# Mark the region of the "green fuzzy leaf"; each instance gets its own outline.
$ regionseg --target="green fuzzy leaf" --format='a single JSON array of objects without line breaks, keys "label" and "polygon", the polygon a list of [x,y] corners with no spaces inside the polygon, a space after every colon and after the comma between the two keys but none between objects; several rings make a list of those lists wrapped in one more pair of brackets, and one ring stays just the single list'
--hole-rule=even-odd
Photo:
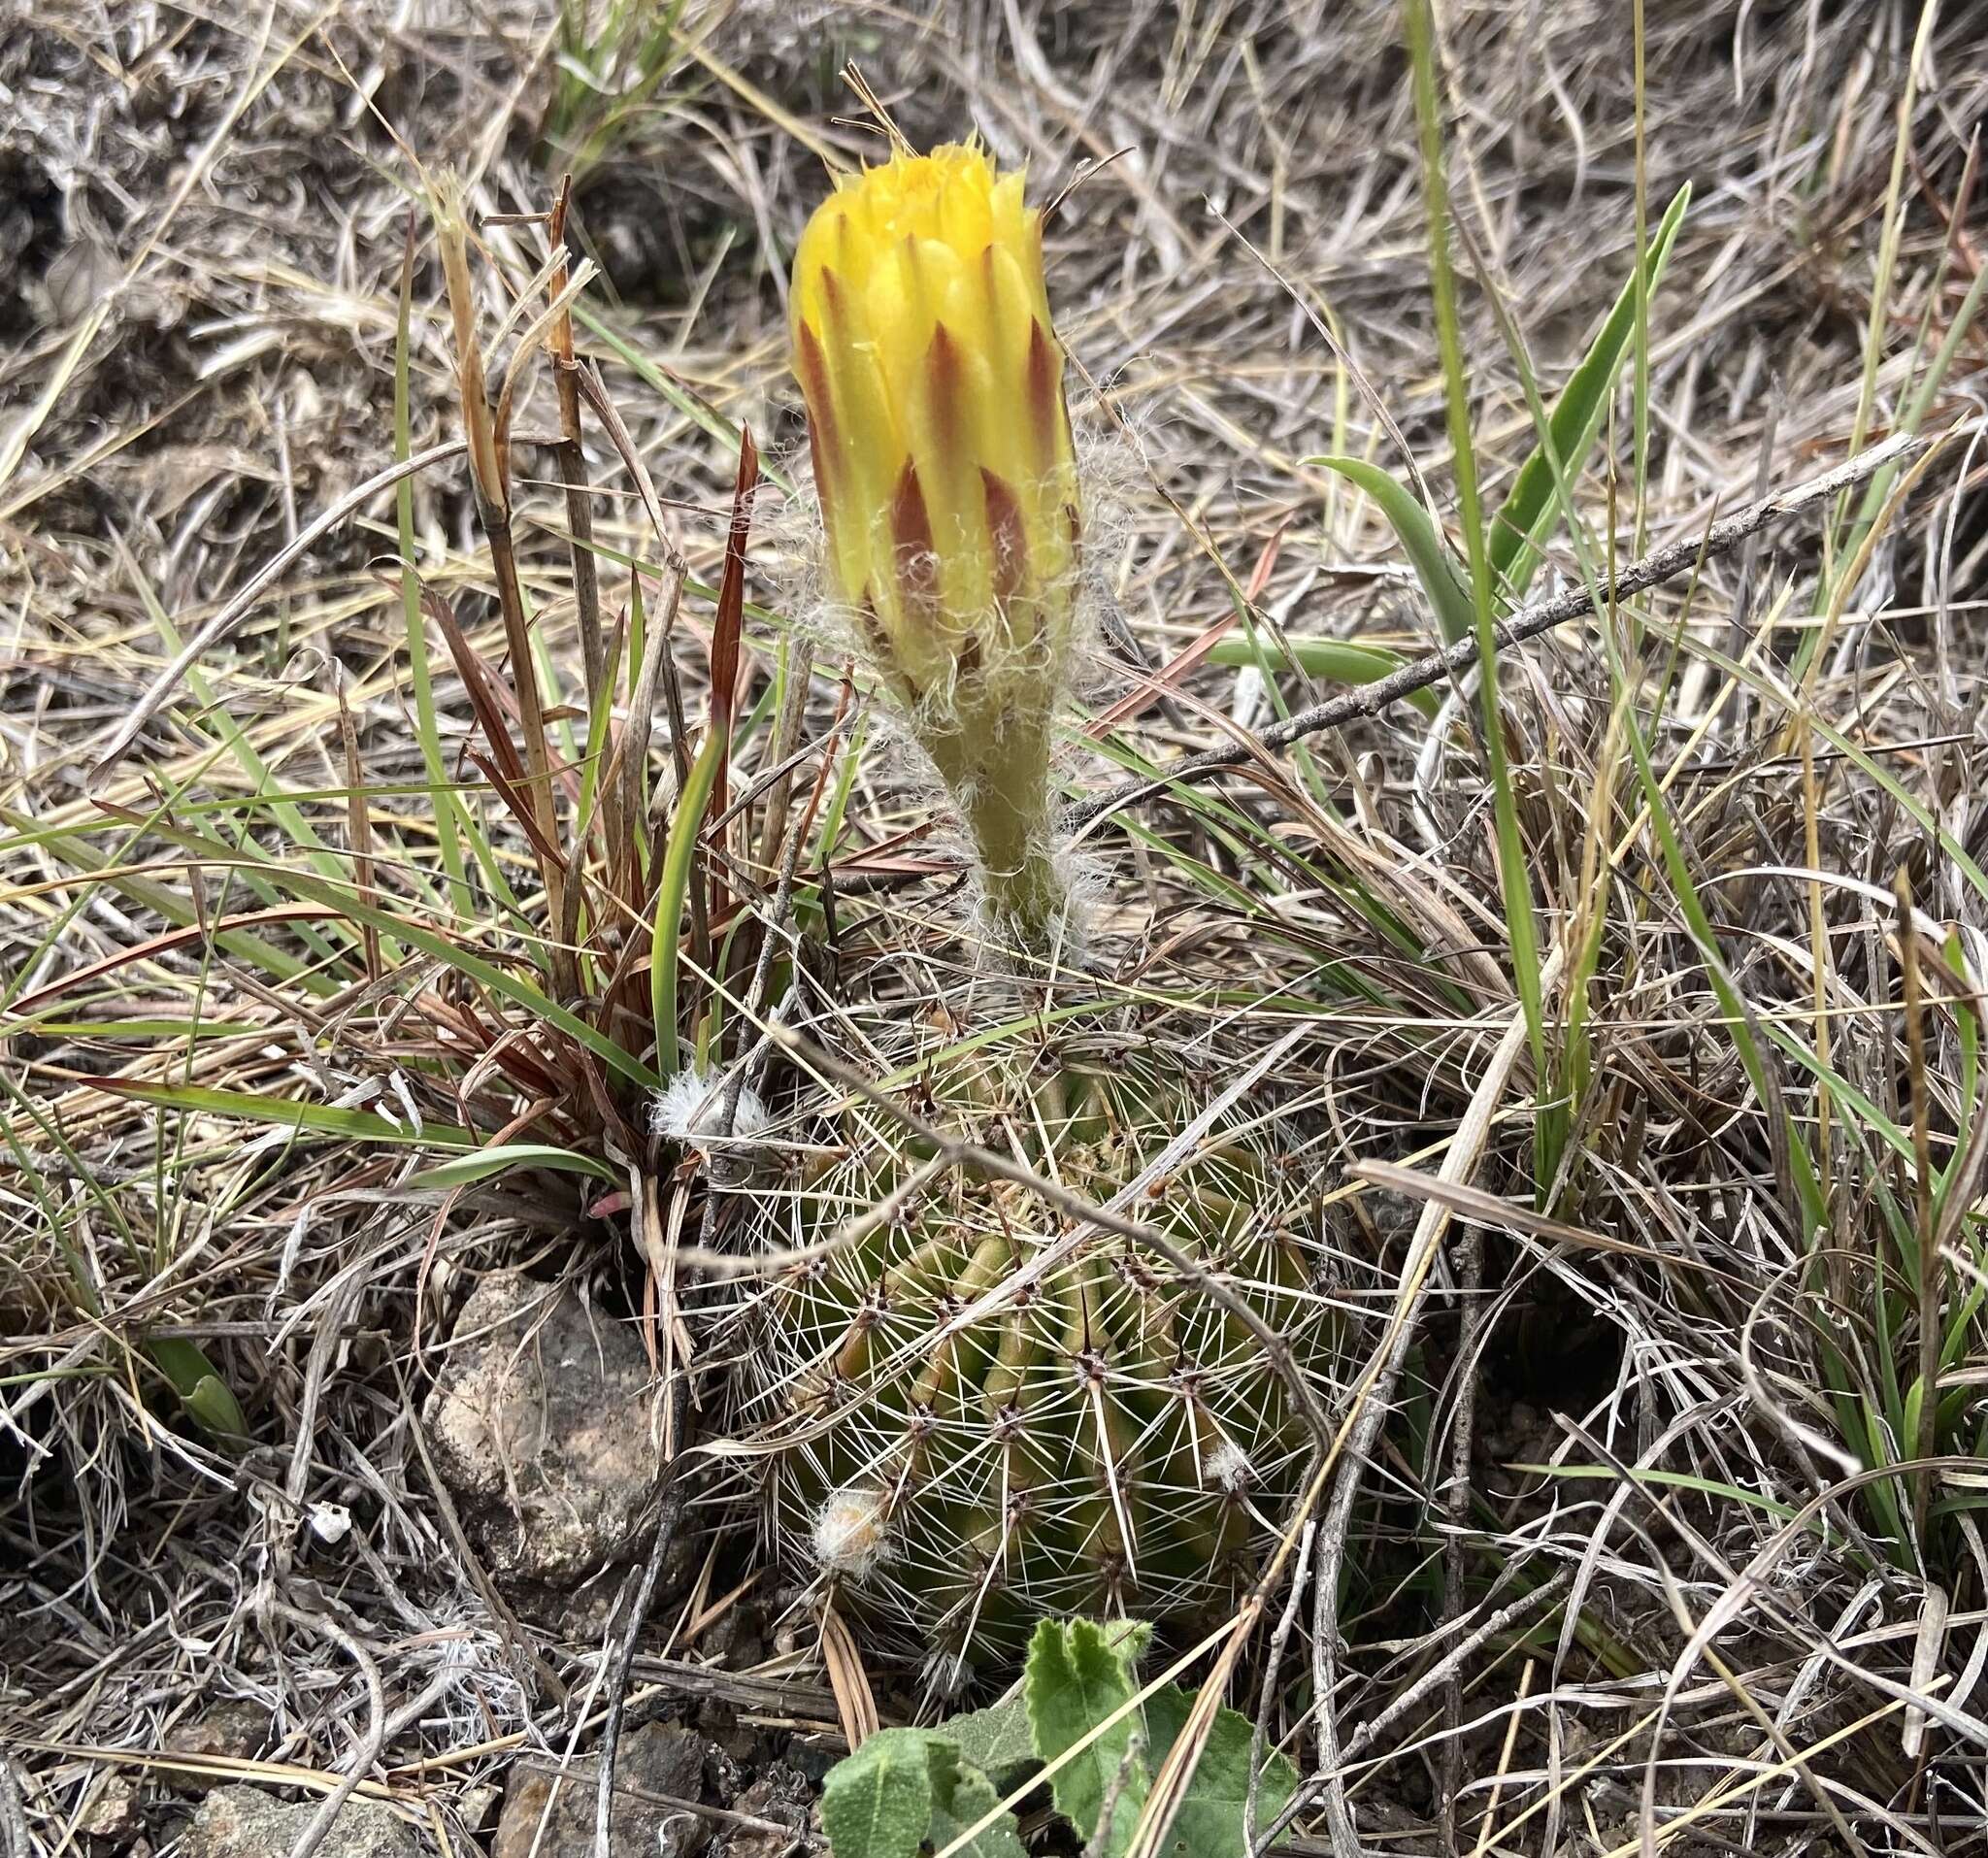
[{"label": "green fuzzy leaf", "polygon": [[[1610,392],[1635,329],[1636,281],[1633,275],[1623,287],[1606,322],[1561,392],[1548,416],[1547,424],[1565,481],[1572,486],[1596,440]],[[1488,529],[1488,556],[1493,575],[1513,602],[1522,598],[1541,559],[1538,548],[1559,514],[1552,464],[1542,442],[1527,456]],[[1688,183],[1673,198],[1642,260],[1645,302],[1654,293],[1690,199]]]},{"label": "green fuzzy leaf", "polygon": [[1471,634],[1474,625],[1474,599],[1437,524],[1419,502],[1385,471],[1366,460],[1341,456],[1309,458],[1306,463],[1340,474],[1374,500],[1394,530],[1434,610],[1445,644],[1454,644]]},{"label": "green fuzzy leaf", "polygon": [[958,1759],[957,1751],[949,1748],[946,1762],[934,1755],[932,1762],[934,1808],[926,1840],[932,1850],[944,1849],[977,1826],[980,1828],[959,1845],[955,1858],[1026,1858],[1012,1812],[1001,1811],[985,1827],[979,1824],[997,1808],[1002,1794],[988,1775],[977,1766]]},{"label": "green fuzzy leaf", "polygon": [[[828,1773],[824,1785],[821,1818],[834,1858],[917,1858],[921,1850],[935,1850],[967,1833],[998,1806],[999,1796],[984,1772],[964,1761],[949,1736],[934,1730],[891,1729],[879,1732]],[[960,1845],[961,1858],[1024,1858],[1012,1815],[1004,1811]]]},{"label": "green fuzzy leaf", "polygon": [[945,1738],[933,1730],[890,1729],[876,1734],[826,1775],[822,1803],[822,1822],[835,1858],[915,1858],[930,1827],[935,1803],[931,1773],[935,1752],[951,1748]]},{"label": "green fuzzy leaf", "polygon": [[[1219,1710],[1165,1848],[1172,1858],[1242,1858],[1243,1810],[1248,1789],[1252,1728],[1246,1717],[1226,1708]],[[1152,1763],[1157,1769],[1185,1722],[1194,1701],[1192,1694],[1170,1684],[1146,1701]],[[1298,1783],[1297,1770],[1285,1756],[1272,1750],[1267,1756],[1258,1785],[1256,1827],[1259,1838],[1289,1800]]]},{"label": "green fuzzy leaf", "polygon": [[1004,1791],[1014,1787],[1038,1762],[1024,1698],[1018,1692],[992,1706],[946,1720],[945,1734],[955,1742],[964,1759],[979,1769]]},{"label": "green fuzzy leaf", "polygon": [[[1094,1858],[1118,1858],[1127,1846],[1150,1785],[1150,1770],[1143,1759],[1127,1760],[1133,1738],[1142,1729],[1136,1712],[1130,1712],[1099,1736],[1091,1733],[1129,1702],[1137,1688],[1131,1665],[1149,1629],[1135,1637],[1086,1620],[1042,1620],[1031,1639],[1022,1685],[1036,1753],[1047,1763],[1081,1743],[1083,1748],[1049,1777],[1055,1807],[1073,1825]],[[1099,1825],[1106,1797],[1116,1787],[1116,1799],[1110,1826]]]}]

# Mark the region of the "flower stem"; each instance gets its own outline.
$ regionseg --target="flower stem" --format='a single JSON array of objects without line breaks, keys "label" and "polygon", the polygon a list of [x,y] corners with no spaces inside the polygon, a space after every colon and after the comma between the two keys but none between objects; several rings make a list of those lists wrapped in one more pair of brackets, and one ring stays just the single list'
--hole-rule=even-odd
[{"label": "flower stem", "polygon": [[1011,716],[1000,733],[977,737],[972,729],[938,733],[924,743],[961,810],[980,870],[983,897],[993,932],[1027,955],[1047,954],[1064,923],[1070,898],[1053,854],[1054,824],[1049,774],[1049,719],[1045,713],[1023,722]]}]

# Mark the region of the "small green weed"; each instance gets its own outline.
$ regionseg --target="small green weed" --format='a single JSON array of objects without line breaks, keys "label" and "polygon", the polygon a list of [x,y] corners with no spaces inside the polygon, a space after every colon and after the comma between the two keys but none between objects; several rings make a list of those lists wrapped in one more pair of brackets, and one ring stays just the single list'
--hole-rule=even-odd
[{"label": "small green weed", "polygon": [[[1023,1850],[1012,1807],[1023,1796],[1045,1784],[1055,1811],[1095,1858],[1118,1858],[1126,1851],[1155,1774],[1186,1722],[1195,1696],[1172,1682],[1141,1685],[1134,1667],[1151,1635],[1148,1626],[1044,1619],[1033,1634],[1022,1679],[1003,1702],[930,1729],[888,1729],[874,1736],[827,1775],[821,1812],[834,1858],[1020,1858]],[[1283,1755],[1272,1751],[1252,1779],[1252,1730],[1246,1718],[1227,1709],[1220,1710],[1175,1824],[1172,1850],[1201,1858],[1245,1850],[1245,1826],[1265,1827],[1277,1815],[1297,1785],[1297,1772]]]}]

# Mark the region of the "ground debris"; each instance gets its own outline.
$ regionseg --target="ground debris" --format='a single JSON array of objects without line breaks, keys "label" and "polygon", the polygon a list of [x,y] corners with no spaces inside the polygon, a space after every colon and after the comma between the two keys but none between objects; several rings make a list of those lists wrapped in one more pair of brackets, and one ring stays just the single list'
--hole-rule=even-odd
[{"label": "ground debris", "polygon": [[423,1412],[439,1467],[493,1576],[552,1585],[574,1582],[622,1555],[636,1541],[659,1484],[660,1462],[642,1421],[650,1373],[633,1330],[586,1310],[578,1297],[508,1271],[486,1276],[463,1306],[450,1355]]},{"label": "ground debris", "polygon": [[[235,1784],[211,1791],[193,1819],[179,1848],[182,1858],[265,1858],[290,1849],[318,1808],[317,1801],[282,1802],[258,1787]],[[422,1858],[422,1844],[411,1827],[384,1803],[356,1796],[346,1803],[317,1851],[317,1858]]]}]

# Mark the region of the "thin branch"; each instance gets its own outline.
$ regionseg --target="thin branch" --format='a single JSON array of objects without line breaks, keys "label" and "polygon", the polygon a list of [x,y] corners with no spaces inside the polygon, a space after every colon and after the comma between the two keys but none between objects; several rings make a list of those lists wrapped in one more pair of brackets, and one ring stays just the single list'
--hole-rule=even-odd
[{"label": "thin branch", "polygon": [[[1168,787],[1221,773],[1322,732],[1377,714],[1396,701],[1471,668],[1479,656],[1474,637],[1417,659],[1358,689],[1303,710],[1243,742],[1178,758],[1148,779],[1128,781],[1075,805],[1062,817],[1065,830],[1075,835],[1111,813],[1163,793]],[[1730,551],[1772,523],[1817,507],[1930,442],[1904,432],[1820,475],[1758,502],[1698,535],[1686,535],[1648,553],[1622,571],[1606,592],[1610,605],[1686,573],[1709,558]],[[1494,628],[1502,651],[1594,611],[1595,601],[1586,588],[1577,586],[1527,606]]]},{"label": "thin branch", "polygon": [[4,1755],[0,1755],[0,1858],[31,1858],[34,1848],[30,1836],[22,1795],[13,1770]]},{"label": "thin branch", "polygon": [[269,1616],[326,1637],[344,1650],[359,1669],[366,1694],[367,1727],[357,1745],[351,1752],[338,1785],[326,1796],[290,1847],[288,1858],[313,1858],[332,1829],[338,1817],[378,1760],[385,1740],[385,1709],[383,1686],[378,1665],[356,1639],[326,1614],[305,1610],[267,1594],[261,1603]]},{"label": "thin branch", "polygon": [[1253,1854],[1269,1840],[1259,1841],[1257,1827],[1260,1790],[1265,1762],[1270,1719],[1276,1697],[1285,1649],[1296,1625],[1312,1558],[1316,1519],[1307,1515],[1291,1565],[1291,1588],[1264,1660],[1262,1676],[1254,1718],[1242,1820],[1243,1850]]},{"label": "thin branch", "polygon": [[[1456,1248],[1455,1273],[1459,1329],[1456,1359],[1457,1389],[1452,1428],[1448,1487],[1444,1494],[1448,1528],[1444,1544],[1444,1622],[1453,1628],[1464,1618],[1465,1544],[1472,1492],[1471,1477],[1480,1326],[1482,1320],[1483,1229],[1474,1223],[1466,1224]],[[1458,1850],[1458,1799],[1462,1784],[1463,1674],[1460,1666],[1453,1668],[1445,1685],[1440,1815],[1443,1848],[1452,1858]]]}]

